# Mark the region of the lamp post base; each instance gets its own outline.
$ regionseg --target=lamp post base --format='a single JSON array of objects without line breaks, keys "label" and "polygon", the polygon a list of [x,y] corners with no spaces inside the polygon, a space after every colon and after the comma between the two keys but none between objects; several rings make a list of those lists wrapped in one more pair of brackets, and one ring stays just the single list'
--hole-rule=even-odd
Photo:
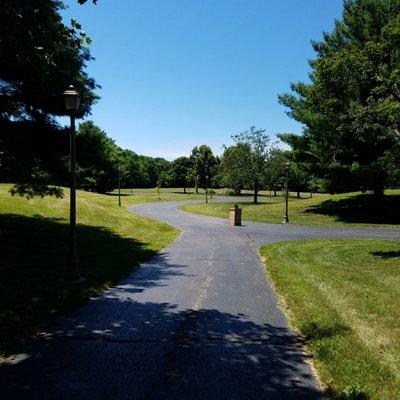
[{"label": "lamp post base", "polygon": [[80,276],[79,267],[79,262],[77,257],[70,257],[68,267],[66,273],[64,277],[64,281],[67,282],[79,282],[83,280],[84,279]]},{"label": "lamp post base", "polygon": [[282,224],[289,224],[289,220],[287,216],[285,216],[282,222]]}]

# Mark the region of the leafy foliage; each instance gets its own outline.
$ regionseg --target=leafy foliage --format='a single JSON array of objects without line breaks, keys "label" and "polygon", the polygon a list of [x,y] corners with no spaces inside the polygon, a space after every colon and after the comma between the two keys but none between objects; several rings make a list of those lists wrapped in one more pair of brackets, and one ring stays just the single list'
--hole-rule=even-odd
[{"label": "leafy foliage", "polygon": [[242,189],[248,186],[247,184],[248,182],[245,173],[247,169],[246,161],[249,156],[248,151],[248,147],[239,144],[234,146],[226,147],[225,148],[221,161],[220,170],[221,180],[221,184],[226,187],[233,188],[235,195],[240,195]]},{"label": "leafy foliage", "polygon": [[312,43],[318,57],[310,62],[313,71],[310,75],[311,84],[299,83],[290,85],[294,94],[284,94],[279,97],[280,102],[289,108],[288,115],[304,124],[303,136],[283,135],[283,139],[292,146],[297,160],[309,163],[317,175],[337,183],[345,181],[348,186],[343,187],[337,186],[337,190],[360,189],[373,189],[377,195],[383,194],[383,188],[387,186],[391,168],[390,160],[392,149],[399,144],[400,100],[400,0],[346,0],[344,4],[343,19],[336,22],[333,33],[324,33],[324,40]]},{"label": "leafy foliage", "polygon": [[213,176],[214,168],[217,162],[210,147],[207,145],[203,145],[199,146],[195,146],[192,150],[190,158],[192,166],[189,172],[189,179],[195,183],[195,187],[196,193],[199,186],[205,187],[206,177],[207,175],[211,181]]},{"label": "leafy foliage", "polygon": [[236,145],[226,149],[221,162],[222,174],[226,183],[237,191],[243,188],[251,188],[254,193],[254,203],[257,203],[257,199],[258,193],[262,188],[266,179],[266,169],[270,150],[269,145],[269,137],[264,129],[257,129],[254,125],[248,130],[232,136],[232,138],[236,143]]},{"label": "leafy foliage", "polygon": [[189,157],[182,156],[176,159],[172,162],[171,169],[172,179],[174,183],[174,186],[180,187],[184,187],[184,191],[186,194],[186,188],[190,179],[191,161]]},{"label": "leafy foliage", "polygon": [[43,0],[32,1],[16,0],[4,0],[0,9],[0,159],[2,168],[1,177],[6,181],[14,180],[21,184],[15,190],[15,194],[23,194],[25,189],[28,197],[42,189],[42,194],[52,193],[54,189],[46,188],[42,178],[45,173],[49,176],[49,181],[56,181],[55,176],[65,181],[65,160],[62,156],[67,138],[65,132],[57,123],[55,117],[66,114],[62,93],[72,82],[81,94],[81,106],[78,117],[89,114],[92,105],[98,98],[94,91],[97,86],[93,78],[89,77],[85,71],[86,63],[92,59],[86,45],[90,43],[90,38],[81,30],[81,26],[73,19],[71,27],[64,25],[60,13],[64,6],[61,1]]},{"label": "leafy foliage", "polygon": [[81,41],[80,26],[74,21],[71,29],[63,24],[59,11],[64,7],[61,1],[41,0],[30,2],[22,0],[4,0],[0,9],[0,57],[2,61],[0,65],[0,117],[7,119],[48,119],[55,115],[65,115],[65,108],[62,93],[72,82],[80,93],[82,101],[80,112],[82,116],[88,113],[92,104],[97,98],[93,91],[96,87],[95,81],[87,75],[84,70],[87,62],[92,59],[87,48],[77,46]]}]

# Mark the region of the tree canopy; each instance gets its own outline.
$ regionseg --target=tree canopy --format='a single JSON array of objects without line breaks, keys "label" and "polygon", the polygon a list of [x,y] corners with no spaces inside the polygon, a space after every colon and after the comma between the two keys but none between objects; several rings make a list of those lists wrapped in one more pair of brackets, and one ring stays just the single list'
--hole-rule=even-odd
[{"label": "tree canopy", "polygon": [[290,85],[294,93],[279,96],[280,102],[289,108],[289,115],[303,124],[304,128],[302,136],[282,135],[283,139],[292,146],[297,160],[310,164],[317,174],[333,183],[348,182],[344,187],[337,186],[337,190],[358,189],[373,189],[378,196],[382,195],[393,166],[391,151],[399,144],[400,100],[400,0],[345,0],[342,20],[336,22],[333,32],[325,33],[322,41],[312,43],[318,57],[310,62],[311,69],[310,83],[298,83]]},{"label": "tree canopy", "polygon": [[22,193],[29,183],[38,185],[30,191],[31,194],[44,188],[43,179],[46,175],[51,182],[54,175],[61,176],[60,170],[64,161],[60,156],[67,141],[67,132],[62,129],[56,121],[56,117],[66,114],[63,96],[63,92],[72,82],[80,93],[81,101],[79,116],[84,116],[88,114],[97,97],[94,91],[97,86],[93,78],[89,77],[85,70],[86,64],[92,59],[86,46],[90,40],[76,21],[71,21],[71,27],[64,25],[59,11],[65,7],[61,1],[49,0],[26,1],[21,0],[4,0],[0,9],[0,162],[3,180],[17,182],[25,184],[17,193]]},{"label": "tree canopy", "polygon": [[189,174],[190,180],[195,183],[195,189],[197,193],[199,186],[205,187],[206,176],[208,176],[210,180],[212,179],[215,163],[216,165],[216,160],[210,147],[206,144],[199,146],[195,146],[192,150],[190,157],[191,163],[192,165]]},{"label": "tree canopy", "polygon": [[96,87],[94,79],[89,77],[85,71],[86,63],[91,60],[89,50],[81,45],[80,32],[63,24],[59,11],[64,7],[62,2],[47,0],[26,1],[22,0],[4,0],[0,9],[0,85],[0,118],[8,120],[48,120],[57,115],[65,115],[65,107],[62,93],[71,84],[75,85],[81,96],[80,115],[85,115],[90,111],[90,107],[97,98],[93,91]]},{"label": "tree canopy", "polygon": [[225,149],[221,162],[222,176],[223,181],[228,184],[238,192],[243,188],[249,188],[253,190],[254,194],[254,203],[257,203],[258,193],[265,185],[266,177],[266,170],[270,149],[269,144],[270,140],[265,130],[253,126],[248,130],[232,136],[236,145]]}]

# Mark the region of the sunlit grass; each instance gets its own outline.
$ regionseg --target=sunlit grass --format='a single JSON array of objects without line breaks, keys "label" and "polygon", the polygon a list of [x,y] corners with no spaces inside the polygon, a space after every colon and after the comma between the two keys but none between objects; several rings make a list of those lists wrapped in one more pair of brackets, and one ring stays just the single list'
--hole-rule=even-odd
[{"label": "sunlit grass", "polygon": [[[365,226],[400,225],[400,190],[386,191],[386,197],[383,204],[377,204],[371,194],[350,193],[335,195],[320,194],[309,197],[298,199],[292,194],[289,200],[289,219],[292,224],[321,226],[334,225],[344,226],[348,225]],[[243,209],[243,220],[270,223],[281,223],[285,212],[284,195],[276,197],[265,196],[260,199],[260,204],[254,204],[250,201],[236,203]],[[226,203],[193,204],[181,206],[181,210],[205,215],[228,218],[228,209],[232,207],[234,203]]]},{"label": "sunlit grass", "polygon": [[399,295],[400,279],[400,242],[392,241],[362,240],[310,240],[303,241],[278,243],[262,247],[260,251],[265,260],[267,272],[284,302],[291,324],[305,335],[316,366],[325,385],[332,388],[338,393],[347,388],[359,387],[373,399],[400,399],[400,299]]}]

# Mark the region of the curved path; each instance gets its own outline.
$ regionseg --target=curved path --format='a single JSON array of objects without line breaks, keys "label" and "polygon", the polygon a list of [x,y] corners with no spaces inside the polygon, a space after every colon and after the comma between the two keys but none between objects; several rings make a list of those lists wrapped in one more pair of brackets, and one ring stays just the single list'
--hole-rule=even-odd
[{"label": "curved path", "polygon": [[176,400],[205,399],[209,400],[262,399],[320,399],[321,395],[301,347],[300,340],[288,327],[285,319],[278,307],[275,295],[265,276],[257,251],[258,245],[276,241],[320,237],[369,237],[398,239],[400,231],[393,229],[353,229],[323,228],[247,223],[243,227],[229,228],[226,220],[184,213],[176,210],[176,206],[185,202],[143,204],[130,208],[136,213],[170,223],[182,231],[181,237],[161,254],[142,266],[119,285],[60,322],[46,340],[39,341],[28,348],[27,354],[0,366],[0,385],[3,398],[44,399],[123,399]]}]

